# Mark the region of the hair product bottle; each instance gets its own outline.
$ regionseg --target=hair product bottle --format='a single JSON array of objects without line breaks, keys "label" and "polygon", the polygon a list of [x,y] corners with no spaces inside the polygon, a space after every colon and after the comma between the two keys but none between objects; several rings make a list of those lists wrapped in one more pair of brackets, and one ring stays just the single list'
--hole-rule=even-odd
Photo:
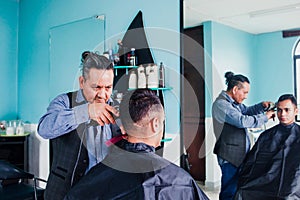
[{"label": "hair product bottle", "polygon": [[138,59],[136,59],[135,48],[131,48],[131,50],[129,60],[129,65],[132,66],[136,66],[137,64],[136,60]]},{"label": "hair product bottle", "polygon": [[147,85],[148,83],[148,88],[158,88],[158,68],[156,64],[154,64],[150,66],[150,68],[148,76]]},{"label": "hair product bottle", "polygon": [[146,88],[146,81],[145,70],[143,66],[141,65],[137,68],[138,74],[138,88]]},{"label": "hair product bottle", "polygon": [[159,87],[163,88],[164,86],[165,88],[165,69],[163,63],[163,62],[160,63],[159,72]]},{"label": "hair product bottle", "polygon": [[136,70],[131,70],[129,77],[129,81],[128,85],[129,89],[136,89],[137,87],[137,77]]}]

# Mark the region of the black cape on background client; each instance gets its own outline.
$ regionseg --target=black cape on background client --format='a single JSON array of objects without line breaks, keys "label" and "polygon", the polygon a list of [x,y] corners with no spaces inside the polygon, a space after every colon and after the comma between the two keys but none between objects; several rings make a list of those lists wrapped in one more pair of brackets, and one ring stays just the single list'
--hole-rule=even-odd
[{"label": "black cape on background client", "polygon": [[263,139],[258,141],[249,155],[247,160],[244,164],[240,173],[239,184],[238,190],[235,199],[241,200],[250,199],[260,200],[277,199],[300,199],[300,186],[299,182],[300,178],[300,156],[299,152],[300,146],[300,127],[295,123],[288,126],[284,126],[280,124],[264,132]]}]

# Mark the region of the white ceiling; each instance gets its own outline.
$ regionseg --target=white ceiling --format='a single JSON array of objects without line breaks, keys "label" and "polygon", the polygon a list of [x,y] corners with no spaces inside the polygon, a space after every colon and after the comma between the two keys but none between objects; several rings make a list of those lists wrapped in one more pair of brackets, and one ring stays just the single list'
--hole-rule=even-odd
[{"label": "white ceiling", "polygon": [[300,28],[300,0],[184,0],[184,27],[191,27],[199,25],[203,22],[208,21],[213,21],[221,23],[240,30],[255,34],[286,30],[287,30]]}]

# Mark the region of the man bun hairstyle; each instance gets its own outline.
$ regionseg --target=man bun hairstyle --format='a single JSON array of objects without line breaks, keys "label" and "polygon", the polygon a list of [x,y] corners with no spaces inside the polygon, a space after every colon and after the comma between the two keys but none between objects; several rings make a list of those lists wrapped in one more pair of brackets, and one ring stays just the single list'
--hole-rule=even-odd
[{"label": "man bun hairstyle", "polygon": [[84,51],[81,56],[81,62],[84,63],[84,61],[86,58],[90,53],[90,51]]},{"label": "man bun hairstyle", "polygon": [[242,88],[242,83],[247,82],[249,85],[250,83],[249,79],[245,76],[240,74],[234,75],[234,73],[230,71],[229,71],[225,73],[225,78],[226,78],[225,82],[227,86],[227,91],[230,91],[234,86],[238,86],[238,88]]}]

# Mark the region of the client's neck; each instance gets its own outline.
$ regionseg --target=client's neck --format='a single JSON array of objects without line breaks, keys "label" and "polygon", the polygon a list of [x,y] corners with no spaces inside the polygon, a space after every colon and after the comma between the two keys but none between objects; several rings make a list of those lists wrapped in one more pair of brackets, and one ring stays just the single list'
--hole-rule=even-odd
[{"label": "client's neck", "polygon": [[154,143],[153,139],[149,138],[140,138],[133,136],[129,134],[128,133],[127,141],[131,143],[143,143],[148,145],[151,146],[155,147],[155,141]]}]

